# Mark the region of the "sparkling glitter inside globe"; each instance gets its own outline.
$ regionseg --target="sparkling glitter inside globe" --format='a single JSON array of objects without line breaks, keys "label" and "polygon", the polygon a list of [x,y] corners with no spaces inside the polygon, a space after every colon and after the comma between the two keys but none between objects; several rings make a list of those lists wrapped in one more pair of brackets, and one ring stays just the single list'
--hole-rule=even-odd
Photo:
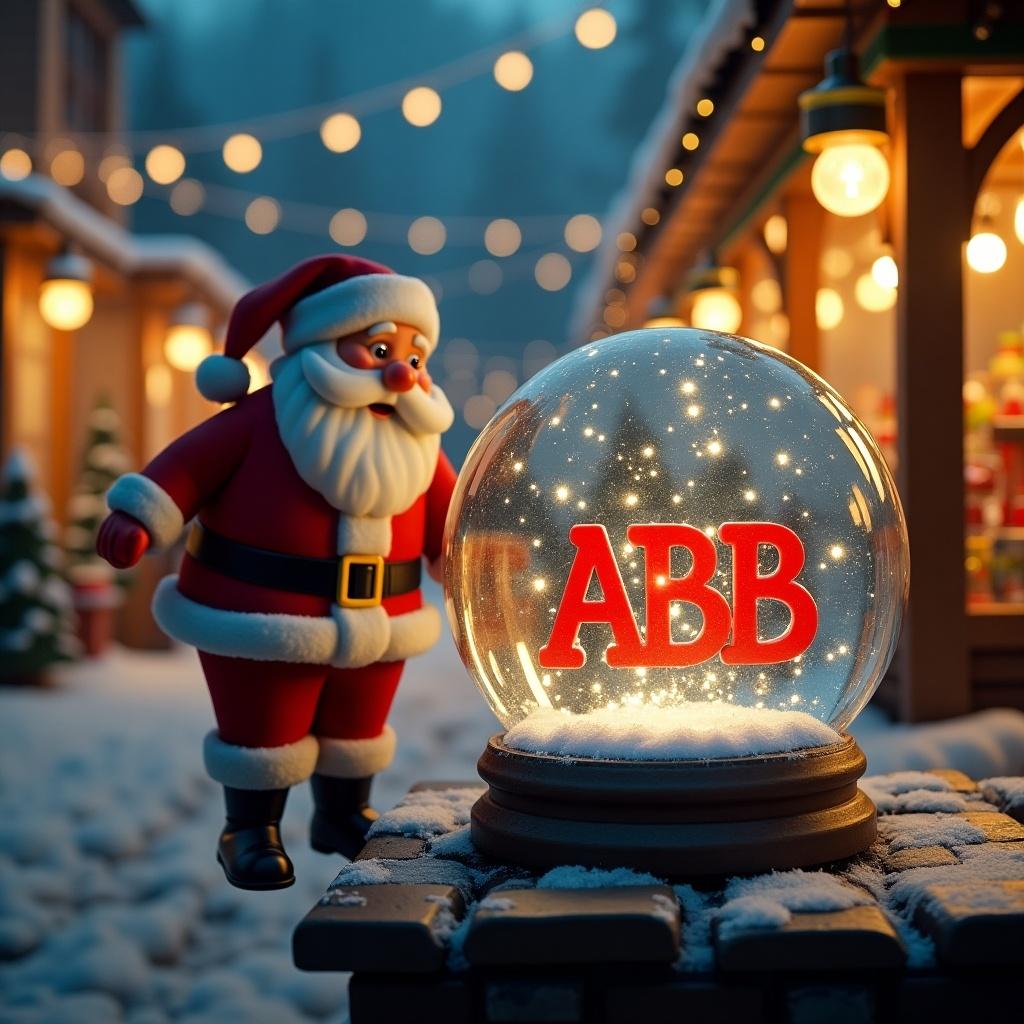
[{"label": "sparkling glitter inside globe", "polygon": [[[692,329],[631,331],[582,347],[551,364],[511,396],[479,436],[461,474],[447,523],[447,608],[460,653],[495,714],[508,728],[535,714],[621,712],[624,722],[633,709],[685,709],[695,702],[739,709],[800,711],[842,731],[868,701],[892,657],[906,596],[909,568],[904,518],[889,470],[869,433],[837,393],[809,370],[772,348],[731,336]],[[583,662],[570,668],[552,638],[575,562],[582,556],[580,525],[603,526],[626,599],[638,643],[627,657],[609,621],[582,621],[571,638]],[[709,622],[699,601],[658,599],[658,590],[698,573],[698,559],[711,559],[706,586],[722,596],[709,603],[718,622]],[[789,556],[793,582],[814,604],[735,594],[743,571],[754,590],[784,569]],[[687,524],[691,545],[672,543],[662,567],[642,530],[631,541],[626,531],[642,524]],[[589,575],[583,601],[608,601],[614,575]],[[736,531],[722,524],[762,524],[743,535],[755,538],[744,570]],[[754,611],[746,656],[737,654],[743,602]],[[795,534],[801,566],[772,541]],[[788,636],[792,656],[758,658]],[[635,653],[653,651],[659,628],[663,634],[659,657]],[[693,660],[710,643],[714,650]]]}]

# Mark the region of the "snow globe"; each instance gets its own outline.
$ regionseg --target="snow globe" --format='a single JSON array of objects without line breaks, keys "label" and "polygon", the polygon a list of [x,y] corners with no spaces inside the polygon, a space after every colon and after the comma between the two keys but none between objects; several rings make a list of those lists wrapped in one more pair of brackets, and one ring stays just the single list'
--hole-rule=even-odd
[{"label": "snow globe", "polygon": [[907,592],[910,565],[904,516],[890,471],[866,428],[838,393],[810,370],[773,348],[731,335],[691,329],[631,331],[580,347],[552,363],[509,398],[475,441],[460,476],[446,526],[446,606],[460,655],[505,731],[491,739],[478,765],[488,790],[472,811],[472,836],[479,849],[500,858],[539,867],[565,862],[630,866],[672,875],[759,871],[824,863],[861,851],[875,839],[875,807],[856,785],[866,761],[846,728],[873,694],[894,653]]}]

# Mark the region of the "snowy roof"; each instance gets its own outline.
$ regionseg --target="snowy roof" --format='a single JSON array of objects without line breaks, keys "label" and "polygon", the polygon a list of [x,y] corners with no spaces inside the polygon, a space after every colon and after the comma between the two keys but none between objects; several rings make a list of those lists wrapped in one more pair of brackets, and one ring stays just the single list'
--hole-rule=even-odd
[{"label": "snowy roof", "polygon": [[602,305],[602,296],[619,254],[615,241],[620,232],[630,230],[635,224],[637,211],[650,204],[649,199],[661,186],[664,169],[672,164],[679,145],[677,130],[681,111],[691,109],[712,79],[727,54],[741,44],[748,29],[757,23],[754,0],[713,0],[706,15],[697,28],[668,82],[665,100],[634,156],[626,185],[614,199],[604,223],[603,242],[586,280],[578,292],[570,330],[572,336],[583,336],[591,325],[594,310]]},{"label": "snowy roof", "polygon": [[135,235],[66,189],[45,176],[31,175],[20,181],[0,180],[0,203],[12,203],[31,211],[96,260],[129,277],[146,274],[176,275],[185,279],[213,305],[225,313],[249,287],[249,283],[229,265],[213,248],[196,238],[184,235]]}]

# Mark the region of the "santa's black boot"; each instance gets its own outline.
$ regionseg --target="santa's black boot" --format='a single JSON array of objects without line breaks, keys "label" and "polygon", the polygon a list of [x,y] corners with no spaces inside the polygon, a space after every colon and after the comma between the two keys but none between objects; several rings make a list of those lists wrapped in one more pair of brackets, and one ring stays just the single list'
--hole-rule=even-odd
[{"label": "santa's black boot", "polygon": [[293,866],[282,844],[279,826],[289,790],[246,790],[224,787],[226,814],[226,823],[219,840],[217,858],[229,882],[237,888],[248,890],[275,890],[291,886],[295,880]]},{"label": "santa's black boot", "polygon": [[310,830],[310,845],[319,853],[340,853],[351,860],[365,844],[367,831],[379,815],[368,803],[373,776],[355,779],[334,777],[315,773],[311,779],[315,808]]}]

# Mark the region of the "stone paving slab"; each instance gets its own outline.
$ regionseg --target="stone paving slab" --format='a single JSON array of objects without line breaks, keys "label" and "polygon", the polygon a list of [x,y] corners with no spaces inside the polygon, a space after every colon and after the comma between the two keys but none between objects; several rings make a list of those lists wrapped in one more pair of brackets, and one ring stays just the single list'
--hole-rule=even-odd
[{"label": "stone paving slab", "polygon": [[914,921],[925,933],[933,937],[939,957],[946,964],[958,967],[988,967],[1020,965],[1024,956],[1024,881],[987,881],[938,883],[926,886],[926,895],[917,908]]},{"label": "stone paving slab", "polygon": [[332,888],[298,926],[293,936],[293,956],[296,966],[305,970],[366,971],[397,971],[414,974],[439,970],[444,965],[445,952],[443,934],[451,919],[462,917],[465,905],[457,888],[443,885],[417,884],[389,884]]},{"label": "stone paving slab", "polygon": [[[935,800],[934,839],[928,837],[927,795],[913,800],[913,823],[881,830],[877,843],[863,854],[820,870],[870,902],[842,909],[773,904],[770,885],[765,916],[756,926],[718,935],[719,913],[725,902],[725,877],[670,887],[636,875],[624,888],[623,873],[575,872],[579,888],[565,889],[562,868],[555,888],[525,869],[494,863],[475,851],[464,828],[441,834],[436,841],[389,834],[376,835],[294,933],[295,962],[306,970],[353,970],[351,1024],[439,1019],[448,1024],[510,1024],[521,1021],[603,1024],[742,1020],[746,1024],[936,1024],[949,1019],[1024,1018],[1019,972],[1024,966],[1024,825],[997,807],[964,773],[932,771],[965,798],[962,811],[950,811],[949,801]],[[480,789],[478,782],[420,783],[414,791]],[[904,849],[910,825],[932,844]],[[348,884],[346,872],[367,885]],[[969,834],[958,847],[955,835]]]},{"label": "stone paving slab", "polygon": [[719,970],[728,972],[874,970],[902,968],[906,958],[904,947],[888,918],[878,906],[857,906],[833,912],[793,913],[791,920],[781,927],[750,929],[724,936],[716,935],[716,959]]},{"label": "stone paving slab", "polygon": [[680,907],[673,891],[669,886],[631,886],[605,889],[505,889],[484,899],[478,906],[466,938],[465,955],[472,965],[559,964],[582,963],[671,963],[679,954]]}]

